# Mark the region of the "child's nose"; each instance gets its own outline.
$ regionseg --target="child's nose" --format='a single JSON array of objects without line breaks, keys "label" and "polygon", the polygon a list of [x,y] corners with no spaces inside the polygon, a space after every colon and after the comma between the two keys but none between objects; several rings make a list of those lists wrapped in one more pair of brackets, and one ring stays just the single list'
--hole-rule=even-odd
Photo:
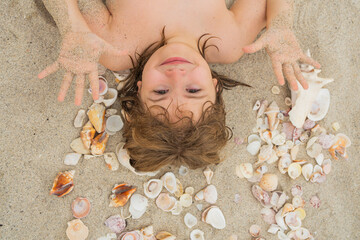
[{"label": "child's nose", "polygon": [[169,69],[168,68],[165,72],[165,75],[169,77],[171,77],[182,76],[186,74],[186,73],[185,69],[173,68]]}]

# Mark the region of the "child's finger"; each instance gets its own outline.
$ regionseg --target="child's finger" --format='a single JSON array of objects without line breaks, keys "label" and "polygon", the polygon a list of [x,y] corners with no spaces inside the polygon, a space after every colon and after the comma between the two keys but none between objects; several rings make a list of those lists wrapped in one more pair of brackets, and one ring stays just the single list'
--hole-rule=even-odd
[{"label": "child's finger", "polygon": [[272,65],[276,78],[277,78],[280,85],[284,85],[285,83],[285,82],[282,69],[282,64],[280,62],[276,61],[272,61]]},{"label": "child's finger", "polygon": [[265,46],[265,42],[264,38],[261,37],[253,43],[249,45],[243,47],[243,51],[246,53],[254,53],[260,50]]},{"label": "child's finger", "polygon": [[105,41],[104,51],[108,54],[118,56],[123,56],[128,54],[128,51],[126,50],[120,50],[116,48],[112,45],[108,43]]},{"label": "child's finger", "polygon": [[64,75],[64,77],[61,86],[58,96],[58,101],[62,102],[63,101],[64,101],[66,94],[71,84],[71,82],[73,78],[73,74],[69,71],[67,71]]},{"label": "child's finger", "polygon": [[308,84],[304,77],[303,76],[299,67],[297,63],[293,63],[295,64],[292,64],[293,68],[293,70],[297,79],[304,89],[308,89]]},{"label": "child's finger", "polygon": [[81,105],[81,102],[83,97],[83,93],[85,77],[83,74],[80,74],[76,76],[76,83],[75,100],[75,105]]},{"label": "child's finger", "polygon": [[38,78],[41,79],[42,79],[51,74],[55,72],[59,69],[59,65],[57,61],[55,61],[55,62],[48,66],[42,71],[38,74]]},{"label": "child's finger", "polygon": [[291,88],[291,89],[295,91],[298,90],[297,81],[295,77],[293,69],[291,65],[289,64],[283,64],[284,74],[287,80],[288,81]]},{"label": "child's finger", "polygon": [[94,71],[90,72],[88,76],[89,78],[92,94],[93,100],[97,100],[99,97],[99,83],[98,72],[96,68]]},{"label": "child's finger", "polygon": [[321,67],[321,65],[310,57],[309,57],[304,54],[303,53],[300,59],[300,61],[311,65],[318,69],[322,68]]}]

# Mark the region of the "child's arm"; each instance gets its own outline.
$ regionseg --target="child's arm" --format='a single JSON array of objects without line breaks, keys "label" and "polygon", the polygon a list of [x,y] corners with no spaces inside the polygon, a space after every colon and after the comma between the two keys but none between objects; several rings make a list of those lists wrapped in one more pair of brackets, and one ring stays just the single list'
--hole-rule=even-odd
[{"label": "child's arm", "polygon": [[267,30],[257,41],[243,48],[244,52],[249,53],[253,53],[263,48],[265,48],[271,59],[274,71],[280,85],[285,84],[283,73],[293,90],[298,90],[297,79],[306,90],[309,87],[306,81],[303,77],[297,62],[298,60],[312,65],[317,68],[321,68],[320,64],[315,61],[311,58],[306,56],[301,49],[299,44],[292,30],[293,18],[293,0],[267,0],[267,8],[266,12],[267,18]]},{"label": "child's arm", "polygon": [[73,77],[76,77],[76,87],[75,104],[80,105],[82,99],[86,75],[88,75],[90,82],[94,99],[98,98],[98,91],[99,86],[98,81],[97,63],[101,54],[106,53],[104,52],[117,56],[124,55],[125,52],[118,50],[93,33],[91,31],[85,20],[81,14],[78,5],[77,0],[43,0],[45,6],[53,17],[63,38],[59,56],[56,61],[41,72],[38,76],[41,79],[59,70],[60,67],[65,68],[66,72],[64,77],[58,97],[58,101],[63,101],[67,91],[71,84]]}]

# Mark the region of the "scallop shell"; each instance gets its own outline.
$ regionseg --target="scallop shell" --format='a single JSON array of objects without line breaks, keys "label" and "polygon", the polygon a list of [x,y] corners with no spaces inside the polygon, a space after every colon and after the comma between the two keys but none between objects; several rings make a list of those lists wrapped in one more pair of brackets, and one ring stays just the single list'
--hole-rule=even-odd
[{"label": "scallop shell", "polygon": [[70,165],[75,166],[79,161],[82,155],[83,154],[77,153],[69,153],[65,155],[64,164],[66,165]]},{"label": "scallop shell", "polygon": [[110,203],[110,207],[117,207],[121,206],[122,207],[127,203],[131,196],[136,190],[136,187],[134,187],[125,183],[121,184],[115,185],[113,189],[112,188],[112,193],[113,193],[110,197],[111,201]]},{"label": "scallop shell", "polygon": [[[81,138],[77,138],[75,139],[71,142],[70,146],[73,151],[77,153],[86,155],[90,154],[90,150],[85,148],[85,147]],[[94,131],[95,133],[95,130]]]},{"label": "scallop shell", "polygon": [[170,197],[168,193],[159,193],[161,194],[157,197],[156,202],[157,207],[166,212],[168,212],[175,208],[176,200],[174,197]]},{"label": "scallop shell", "polygon": [[305,181],[309,181],[309,180],[313,172],[313,165],[310,163],[307,164],[302,167],[302,173],[304,177],[307,180]]},{"label": "scallop shell", "polygon": [[120,234],[118,238],[120,240],[140,240],[142,239],[141,235],[139,231],[130,231],[132,232],[128,232]]},{"label": "scallop shell", "polygon": [[326,115],[328,111],[330,104],[330,93],[328,89],[320,89],[316,98],[312,104],[311,107],[311,109],[307,116],[310,120],[315,121],[319,121],[323,119]]},{"label": "scallop shell", "polygon": [[180,200],[180,204],[184,207],[190,207],[192,203],[192,196],[190,194],[186,194],[186,193],[182,195],[181,194]]},{"label": "scallop shell", "polygon": [[176,190],[177,186],[176,179],[175,175],[171,172],[166,172],[161,178],[162,182],[163,180],[163,185],[170,193],[174,193]]},{"label": "scallop shell", "polygon": [[190,228],[194,227],[197,223],[197,218],[190,213],[186,213],[186,215],[184,217],[184,222],[187,227]]},{"label": "scallop shell", "polygon": [[288,213],[285,217],[285,222],[289,227],[291,230],[295,230],[299,228],[300,228],[302,223],[300,218],[298,217],[296,213],[292,212]]},{"label": "scallop shell", "polygon": [[209,203],[212,204],[216,203],[218,194],[217,195],[217,190],[215,186],[213,185],[208,185],[207,187],[203,189],[204,193],[204,200]]},{"label": "scallop shell", "polygon": [[97,132],[100,133],[104,131],[105,129],[105,109],[104,105],[96,103],[92,104],[94,105],[91,105],[87,114],[91,123],[94,127]]},{"label": "scallop shell", "polygon": [[264,174],[260,181],[259,185],[263,190],[268,191],[273,191],[277,188],[278,184],[278,179],[277,175],[269,173],[265,174]]},{"label": "scallop shell", "polygon": [[266,108],[268,107],[268,102],[267,100],[263,100],[262,102],[261,100],[261,103],[257,113],[257,118],[261,117],[264,113]]},{"label": "scallop shell", "polygon": [[301,165],[297,163],[292,163],[288,168],[288,175],[293,179],[295,179],[301,175],[302,171]]},{"label": "scallop shell", "polygon": [[91,148],[91,154],[94,155],[103,155],[106,149],[106,145],[108,141],[109,137],[109,135],[105,132],[103,132],[95,137],[92,143]]},{"label": "scallop shell", "polygon": [[268,107],[266,110],[265,114],[267,115],[269,126],[270,131],[271,131],[275,130],[278,123],[277,115],[279,112],[279,108],[276,102],[274,100]]},{"label": "scallop shell", "polygon": [[249,178],[253,176],[253,168],[251,163],[241,163],[239,166],[238,172],[239,171],[241,171],[237,173],[238,176],[242,176],[246,178]]},{"label": "scallop shell", "polygon": [[205,240],[204,233],[204,232],[198,229],[193,230],[190,234],[190,240]]},{"label": "scallop shell", "polygon": [[145,195],[149,198],[154,199],[159,195],[163,188],[163,181],[159,179],[150,179],[148,182],[144,183],[144,191]]},{"label": "scallop shell", "polygon": [[126,221],[123,217],[118,214],[110,217],[105,221],[105,225],[109,228],[110,228],[111,231],[115,233],[121,233],[126,227]]},{"label": "scallop shell", "polygon": [[269,194],[268,192],[263,190],[262,188],[257,185],[253,185],[252,188],[252,193],[255,198],[265,207],[271,207],[270,200],[271,199]]},{"label": "scallop shell", "polygon": [[183,208],[179,201],[176,201],[174,208],[171,210],[172,215],[180,215],[181,211],[182,213]]},{"label": "scallop shell", "polygon": [[165,231],[163,231],[159,232],[156,236],[156,239],[159,240],[175,240],[176,238],[176,236],[175,236],[170,233]]},{"label": "scallop shell", "polygon": [[109,135],[113,135],[117,133],[116,132],[120,131],[123,127],[123,122],[120,116],[121,115],[111,115],[106,121],[106,131]]},{"label": "scallop shell", "polygon": [[144,214],[146,210],[148,205],[148,201],[147,198],[139,194],[133,194],[131,198],[130,199],[130,204],[129,211],[133,219],[138,219]]},{"label": "scallop shell", "polygon": [[209,208],[205,209],[203,213],[202,214],[202,221],[203,221],[209,224],[213,227],[217,229],[224,229],[226,226],[226,222],[223,214],[221,210],[216,206],[210,206]]},{"label": "scallop shell", "polygon": [[118,170],[119,166],[119,162],[117,158],[115,153],[111,152],[104,154],[104,158],[106,165],[110,170],[114,171]]},{"label": "scallop shell", "polygon": [[80,109],[77,114],[74,120],[74,127],[77,128],[81,128],[83,126],[85,119],[86,115],[85,110],[81,109]]},{"label": "scallop shell", "polygon": [[262,208],[260,212],[263,219],[266,223],[270,224],[274,224],[276,223],[275,218],[275,213],[276,215],[275,211],[269,208]]},{"label": "scallop shell", "polygon": [[259,225],[254,225],[256,224],[252,225],[251,225],[249,229],[249,232],[252,237],[258,237],[260,234],[261,229]]},{"label": "scallop shell", "polygon": [[75,170],[69,170],[71,171],[67,171],[58,173],[53,183],[52,190],[51,188],[50,194],[55,195],[59,197],[61,197],[67,194],[72,191],[74,187],[73,179],[74,173],[75,175]]},{"label": "scallop shell", "polygon": [[73,215],[76,218],[83,218],[87,216],[90,213],[91,207],[90,201],[86,198],[77,197],[74,201],[73,201],[71,206]]},{"label": "scallop shell", "polygon": [[208,167],[203,171],[203,173],[206,179],[207,184],[210,184],[211,182],[211,180],[213,176],[214,172]]},{"label": "scallop shell", "polygon": [[189,170],[186,166],[180,166],[179,171],[179,175],[183,176],[187,175],[187,174]]},{"label": "scallop shell", "polygon": [[80,137],[85,148],[86,149],[90,149],[91,144],[96,132],[92,125],[90,121],[88,121],[83,127],[82,131],[80,133]]},{"label": "scallop shell", "polygon": [[89,234],[89,230],[80,219],[74,219],[74,220],[67,222],[68,226],[66,230],[66,234],[69,239],[72,240],[84,240],[87,238]]}]

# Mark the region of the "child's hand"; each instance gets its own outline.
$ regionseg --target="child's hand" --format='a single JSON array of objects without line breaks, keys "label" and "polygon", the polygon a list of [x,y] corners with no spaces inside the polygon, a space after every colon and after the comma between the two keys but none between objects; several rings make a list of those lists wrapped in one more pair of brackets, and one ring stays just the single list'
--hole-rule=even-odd
[{"label": "child's hand", "polygon": [[244,47],[243,50],[246,53],[253,53],[258,51],[265,47],[267,52],[271,59],[273,68],[276,76],[280,85],[285,84],[283,72],[293,91],[298,89],[296,80],[298,80],[305,90],[308,88],[308,84],[301,73],[301,71],[297,62],[299,60],[302,62],[312,65],[316,68],[321,68],[320,64],[311,58],[305,55],[302,51],[296,38],[291,29],[287,28],[280,28],[270,27],[258,40],[253,43],[249,45]]},{"label": "child's hand", "polygon": [[64,35],[59,56],[57,60],[37,75],[41,79],[59,70],[60,66],[66,70],[58,97],[58,101],[63,101],[65,97],[66,93],[70,86],[73,78],[76,77],[75,105],[80,105],[82,100],[86,75],[88,75],[92,91],[92,95],[94,100],[98,99],[99,95],[99,85],[97,64],[100,57],[103,53],[118,56],[126,55],[126,51],[121,51],[116,49],[111,45],[96,35],[90,32],[69,32]]}]

